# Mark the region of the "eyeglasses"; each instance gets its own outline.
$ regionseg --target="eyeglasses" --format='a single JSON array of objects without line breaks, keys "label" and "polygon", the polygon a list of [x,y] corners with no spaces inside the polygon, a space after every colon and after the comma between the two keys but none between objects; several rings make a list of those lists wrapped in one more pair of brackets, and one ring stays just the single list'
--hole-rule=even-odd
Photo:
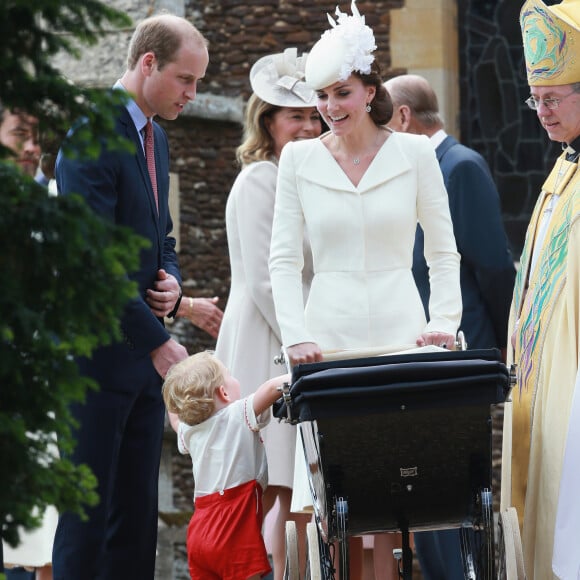
[{"label": "eyeglasses", "polygon": [[542,102],[546,108],[550,110],[554,110],[558,108],[561,102],[562,101],[571,95],[576,93],[576,91],[572,91],[571,93],[562,97],[558,98],[553,98],[539,99],[531,95],[525,102],[529,108],[533,110],[537,110]]}]

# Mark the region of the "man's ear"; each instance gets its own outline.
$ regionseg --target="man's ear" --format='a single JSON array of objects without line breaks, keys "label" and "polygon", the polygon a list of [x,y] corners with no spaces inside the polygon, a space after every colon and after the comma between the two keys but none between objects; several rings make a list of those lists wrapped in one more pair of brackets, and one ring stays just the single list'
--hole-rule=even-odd
[{"label": "man's ear", "polygon": [[145,76],[149,76],[152,74],[154,66],[156,63],[156,58],[154,52],[146,52],[141,58],[141,68],[142,72]]},{"label": "man's ear", "polygon": [[397,114],[399,115],[399,119],[403,132],[407,132],[411,123],[412,119],[412,115],[410,107],[406,105],[400,105],[397,110]]}]

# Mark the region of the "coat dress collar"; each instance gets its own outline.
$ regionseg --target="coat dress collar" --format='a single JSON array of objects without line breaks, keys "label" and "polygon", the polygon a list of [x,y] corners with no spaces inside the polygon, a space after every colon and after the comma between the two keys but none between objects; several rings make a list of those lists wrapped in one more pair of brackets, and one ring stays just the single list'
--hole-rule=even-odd
[{"label": "coat dress collar", "polygon": [[297,142],[296,145],[307,148],[304,155],[297,161],[296,174],[298,178],[302,178],[323,187],[359,194],[372,190],[406,172],[411,170],[412,166],[408,156],[408,152],[404,147],[399,134],[393,132],[381,147],[357,186],[353,184],[329,151],[319,138]]}]

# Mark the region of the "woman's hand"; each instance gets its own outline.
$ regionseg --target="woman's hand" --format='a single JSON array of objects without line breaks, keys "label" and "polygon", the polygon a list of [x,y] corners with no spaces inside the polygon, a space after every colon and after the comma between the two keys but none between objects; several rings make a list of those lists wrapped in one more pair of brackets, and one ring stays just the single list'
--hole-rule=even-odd
[{"label": "woman's hand", "polygon": [[185,297],[184,295],[176,316],[184,317],[190,320],[194,325],[208,333],[214,338],[217,338],[223,317],[223,312],[217,305],[219,297],[207,298],[203,297],[199,298]]},{"label": "woman's hand", "polygon": [[291,346],[286,349],[287,356],[289,357],[291,366],[303,363],[309,363],[322,361],[322,352],[316,343],[310,342],[304,342],[306,343],[301,343]]},{"label": "woman's hand", "polygon": [[421,334],[416,340],[416,344],[421,347],[422,346],[433,345],[449,349],[454,349],[455,345],[455,335],[450,334],[443,332],[434,331]]}]

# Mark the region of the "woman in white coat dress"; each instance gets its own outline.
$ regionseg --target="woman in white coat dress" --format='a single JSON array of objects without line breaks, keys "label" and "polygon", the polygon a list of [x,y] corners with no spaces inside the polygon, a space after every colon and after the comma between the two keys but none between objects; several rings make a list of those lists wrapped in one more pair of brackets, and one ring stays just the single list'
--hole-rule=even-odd
[{"label": "woman in white coat dress", "polygon": [[[280,368],[274,365],[274,357],[280,354],[281,336],[275,314],[268,268],[268,263],[279,156],[286,142],[317,137],[321,132],[320,118],[315,106],[316,96],[303,82],[305,56],[297,57],[296,48],[290,48],[283,53],[262,57],[251,69],[250,80],[253,91],[246,108],[244,139],[237,152],[238,161],[243,168],[232,187],[226,206],[226,223],[231,272],[231,288],[216,346],[216,355],[240,381],[243,396],[252,392],[265,380],[280,373]],[[297,529],[303,537],[307,520],[304,516],[290,513],[296,434],[296,427],[273,421],[262,431],[267,453],[269,485],[264,495],[264,514],[278,501],[278,514],[271,529],[270,543],[272,548],[275,580],[283,578],[285,559],[284,522],[290,518],[298,522]]]},{"label": "woman in white coat dress", "polygon": [[[270,260],[273,296],[283,341],[292,364],[320,361],[325,351],[386,346],[411,347],[432,344],[452,348],[461,316],[459,262],[442,175],[433,149],[425,136],[393,133],[384,127],[392,115],[392,103],[380,80],[378,66],[372,53],[376,49],[373,32],[364,22],[353,1],[351,17],[337,9],[338,20],[311,49],[306,66],[306,82],[317,92],[317,108],[331,131],[314,140],[287,144],[280,158]],[[430,269],[430,320],[428,324],[411,269],[417,221],[425,231],[425,256]],[[303,301],[301,281],[302,239],[306,231],[311,245],[314,274],[307,302]],[[299,492],[308,486],[296,485],[292,509],[301,509],[310,502],[309,493],[301,500]],[[393,557],[390,577],[396,577]]]}]

